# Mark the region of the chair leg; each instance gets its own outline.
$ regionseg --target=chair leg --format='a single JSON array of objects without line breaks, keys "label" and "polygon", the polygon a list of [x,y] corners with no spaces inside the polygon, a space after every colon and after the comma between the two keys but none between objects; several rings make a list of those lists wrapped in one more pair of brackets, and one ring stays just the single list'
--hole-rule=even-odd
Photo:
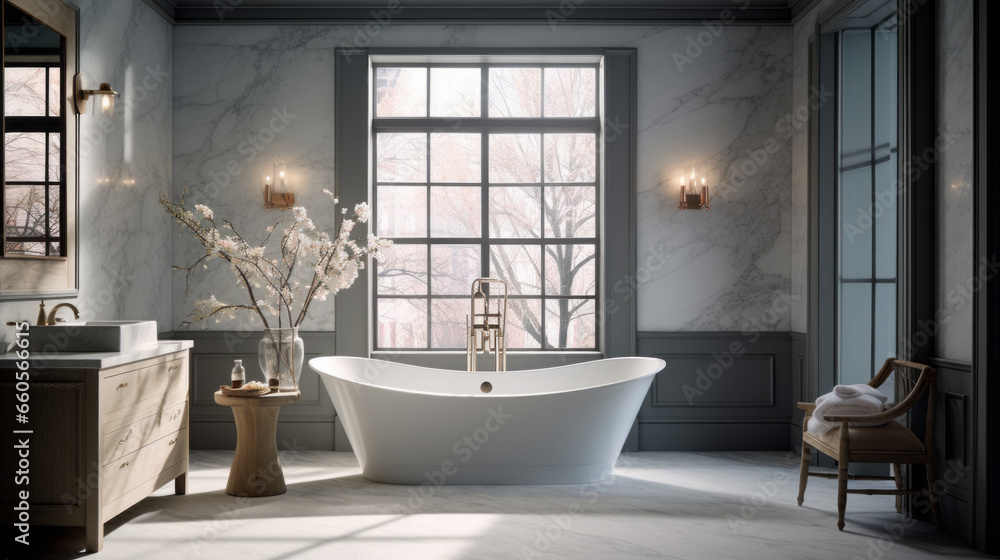
[{"label": "chair leg", "polygon": [[940,510],[939,497],[936,486],[936,471],[934,461],[932,457],[926,466],[926,470],[929,494],[930,498],[933,517],[936,529],[940,531],[942,529],[940,517],[941,517]]},{"label": "chair leg", "polygon": [[797,501],[799,506],[802,506],[804,499],[804,494],[808,480],[809,466],[811,458],[811,448],[808,443],[804,442],[802,444],[801,456],[800,473],[799,489]]},{"label": "chair leg", "polygon": [[[900,463],[894,463],[892,464],[896,489],[898,491],[903,491],[903,482]],[[896,502],[896,512],[902,514],[902,508],[903,498],[902,494],[896,494],[895,498]]]},{"label": "chair leg", "polygon": [[845,525],[845,516],[847,497],[848,465],[846,461],[840,461],[838,471],[838,527],[842,532]]}]

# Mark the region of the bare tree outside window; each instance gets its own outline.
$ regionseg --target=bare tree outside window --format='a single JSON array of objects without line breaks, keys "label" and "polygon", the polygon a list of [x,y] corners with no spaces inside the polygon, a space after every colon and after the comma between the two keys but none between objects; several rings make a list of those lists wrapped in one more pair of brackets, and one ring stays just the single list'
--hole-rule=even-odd
[{"label": "bare tree outside window", "polygon": [[[375,227],[378,234],[396,241],[378,267],[375,280],[376,346],[382,349],[464,349],[471,280],[483,275],[502,278],[510,284],[507,344],[512,349],[596,349],[596,302],[598,270],[597,142],[599,125],[596,121],[597,72],[595,66],[427,67],[375,68]],[[444,129],[429,123],[426,131],[391,130],[392,118],[449,117],[455,124]],[[520,130],[487,126],[490,120],[535,118]],[[548,129],[547,118],[580,119],[578,130]],[[488,118],[480,118],[483,94],[487,96]]]},{"label": "bare tree outside window", "polygon": [[6,130],[4,136],[4,188],[3,193],[4,255],[43,256],[60,255],[61,244],[60,195],[61,167],[60,163],[61,135],[51,129],[59,123],[61,81],[59,67],[27,64],[6,67],[4,85],[4,111]]}]

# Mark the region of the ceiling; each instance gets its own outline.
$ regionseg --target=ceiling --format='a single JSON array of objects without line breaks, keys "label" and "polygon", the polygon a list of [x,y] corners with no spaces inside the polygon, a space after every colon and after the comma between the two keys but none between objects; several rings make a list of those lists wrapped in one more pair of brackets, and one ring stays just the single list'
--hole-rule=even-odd
[{"label": "ceiling", "polygon": [[512,1],[492,0],[180,0],[144,0],[172,23],[179,25],[294,23],[361,24],[383,21],[387,14],[393,23],[542,23],[562,22],[590,24],[698,24],[732,17],[738,24],[790,24],[819,0],[516,0]]}]

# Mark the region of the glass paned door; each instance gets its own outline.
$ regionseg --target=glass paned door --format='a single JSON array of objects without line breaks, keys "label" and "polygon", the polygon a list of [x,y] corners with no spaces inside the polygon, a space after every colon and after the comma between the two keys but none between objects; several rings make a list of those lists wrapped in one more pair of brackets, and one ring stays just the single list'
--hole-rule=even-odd
[{"label": "glass paned door", "polygon": [[873,27],[846,29],[840,33],[840,123],[838,169],[838,212],[839,218],[837,384],[867,383],[887,357],[896,355],[897,273],[897,206],[898,169],[897,33],[894,16]]}]

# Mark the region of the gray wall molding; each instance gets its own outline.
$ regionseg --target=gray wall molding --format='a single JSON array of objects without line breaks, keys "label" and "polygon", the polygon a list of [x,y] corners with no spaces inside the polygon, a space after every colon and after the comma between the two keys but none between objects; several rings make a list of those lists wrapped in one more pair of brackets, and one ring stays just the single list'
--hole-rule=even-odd
[{"label": "gray wall molding", "polygon": [[968,373],[973,372],[973,365],[971,362],[959,360],[954,360],[941,357],[932,356],[927,359],[928,363],[938,369],[945,368],[952,370]]},{"label": "gray wall molding", "polygon": [[793,25],[804,17],[814,8],[820,4],[821,0],[789,0],[790,20]]},{"label": "gray wall molding", "polygon": [[444,0],[421,2],[402,0],[396,2],[356,0],[351,2],[317,1],[300,1],[290,6],[278,0],[144,0],[174,25],[267,24],[338,24],[349,25],[428,24],[448,24],[455,23],[556,25],[560,23],[606,25],[703,25],[707,22],[726,20],[738,25],[790,25],[795,15],[805,12],[815,0],[744,0],[738,2],[719,0],[696,6],[692,2],[677,0],[631,0],[625,3],[614,0],[594,0],[570,2],[555,0],[543,3],[512,5],[498,1],[476,3]]},{"label": "gray wall molding", "polygon": [[[601,140],[604,157],[601,206],[604,210],[602,225],[602,276],[599,320],[603,343],[603,352],[606,357],[630,356],[636,354],[637,312],[637,291],[630,279],[635,277],[636,265],[637,207],[637,181],[638,133],[637,106],[638,80],[637,49],[632,48],[605,49],[603,66],[605,89],[604,112],[605,124]],[[626,130],[621,130],[607,123],[624,123]],[[626,290],[613,289],[624,278]]]},{"label": "gray wall molding", "polygon": [[[973,365],[968,362],[937,357],[929,357],[926,361],[937,370],[937,410],[935,431],[937,454],[937,476],[945,482],[941,498],[942,522],[947,531],[969,543],[975,542],[972,519],[976,492],[973,460],[975,456],[975,432],[973,410],[974,380]],[[915,479],[920,480],[923,475],[921,470]],[[915,431],[922,431],[921,426],[914,426]]]},{"label": "gray wall molding", "polygon": [[[682,406],[718,408],[743,407],[774,407],[775,367],[773,354],[743,354],[732,357],[732,366],[741,369],[740,374],[746,382],[741,384],[737,393],[721,397],[719,388],[706,397],[686,400],[669,386],[661,390],[661,376],[656,378],[652,386],[651,407],[675,407]],[[705,358],[706,354],[660,354],[655,356],[665,360],[665,370],[681,370],[695,375],[685,383],[699,389],[697,384],[706,378],[699,377],[697,367]],[[707,379],[712,380],[710,371],[706,370]],[[712,361],[719,361],[712,355]],[[718,368],[723,371],[721,364]]]},{"label": "gray wall molding", "polygon": [[[335,120],[334,125],[335,147],[335,192],[341,201],[372,201],[369,159],[371,134],[369,103],[371,97],[371,65],[367,50],[337,48],[335,63]],[[370,279],[371,261],[360,271],[352,288],[336,294],[335,330],[342,335],[336,338],[336,355],[367,357],[370,347]],[[339,214],[336,218],[338,229],[343,218]],[[367,223],[366,234],[370,229],[371,223]]]},{"label": "gray wall molding", "polygon": [[171,0],[142,0],[148,5],[157,13],[163,17],[167,21],[173,25],[177,24],[176,23],[175,15],[176,11],[176,4]]},{"label": "gray wall molding", "polygon": [[[974,292],[973,299],[974,326],[973,339],[972,403],[974,436],[971,461],[974,469],[973,543],[978,550],[995,555],[1000,554],[1000,532],[995,531],[1000,522],[1000,452],[996,444],[1000,430],[1000,413],[997,408],[1000,398],[1000,385],[996,373],[1000,366],[1000,353],[995,345],[1000,330],[1000,281],[994,276],[987,279],[983,288]],[[996,76],[989,77],[989,68],[996,70],[1000,54],[1000,39],[995,32],[1000,22],[1000,12],[996,1],[977,0],[974,7],[974,149],[973,174],[974,255],[976,264],[995,258],[1000,249],[1000,229],[996,217],[1000,209],[1000,199],[996,187],[1000,178],[1000,162],[996,156],[1000,143],[1000,115],[995,100],[1000,90]],[[987,59],[992,55],[995,62],[990,66]]]},{"label": "gray wall molding", "polygon": [[801,439],[801,418],[796,426],[793,411],[803,385],[805,355],[806,339],[801,333],[778,332],[644,332],[637,333],[638,355],[663,358],[668,364],[655,378],[649,394],[639,413],[639,450],[786,450],[794,448]]}]

